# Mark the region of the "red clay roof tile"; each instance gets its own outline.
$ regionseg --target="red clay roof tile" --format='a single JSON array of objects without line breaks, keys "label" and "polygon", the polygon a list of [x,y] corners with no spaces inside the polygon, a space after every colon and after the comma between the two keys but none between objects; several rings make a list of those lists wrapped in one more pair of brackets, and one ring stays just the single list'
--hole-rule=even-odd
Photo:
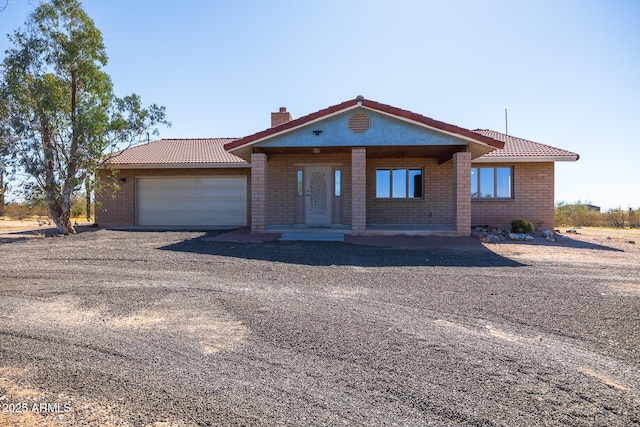
[{"label": "red clay roof tile", "polygon": [[163,139],[126,149],[116,153],[107,163],[112,164],[142,164],[171,164],[236,163],[246,163],[246,161],[224,150],[224,144],[234,141],[234,138],[204,138],[202,139]]},{"label": "red clay roof tile", "polygon": [[366,107],[389,114],[401,117],[445,131],[474,139],[495,147],[495,150],[480,157],[480,159],[536,158],[565,158],[569,160],[579,160],[579,155],[572,152],[521,138],[511,136],[495,131],[484,129],[469,130],[439,121],[405,110],[364,99],[355,99],[338,104],[244,138],[162,139],[117,152],[107,163],[116,165],[189,164],[248,164],[244,160],[225,150],[233,149],[263,138],[326,116],[353,106],[360,102]]},{"label": "red clay roof tile", "polygon": [[508,135],[496,131],[485,129],[477,129],[472,131],[504,142],[504,148],[495,150],[482,156],[483,159],[487,158],[532,157],[547,157],[552,158],[561,157],[565,157],[569,160],[579,160],[578,154],[562,149],[539,143],[529,140]]}]

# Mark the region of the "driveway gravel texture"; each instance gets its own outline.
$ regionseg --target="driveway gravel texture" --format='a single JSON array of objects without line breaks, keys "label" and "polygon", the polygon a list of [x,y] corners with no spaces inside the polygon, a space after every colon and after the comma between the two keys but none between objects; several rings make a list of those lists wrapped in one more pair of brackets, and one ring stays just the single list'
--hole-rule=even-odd
[{"label": "driveway gravel texture", "polygon": [[319,425],[476,426],[635,426],[640,424],[640,265],[638,252],[628,252],[603,244],[574,248],[546,246],[541,260],[525,245],[485,245],[472,238],[406,238],[407,248],[385,246],[385,239],[361,239],[352,243],[292,242],[245,243],[217,241],[218,232],[137,232],[96,229],[68,237],[6,239],[0,249],[0,425],[101,426]]}]

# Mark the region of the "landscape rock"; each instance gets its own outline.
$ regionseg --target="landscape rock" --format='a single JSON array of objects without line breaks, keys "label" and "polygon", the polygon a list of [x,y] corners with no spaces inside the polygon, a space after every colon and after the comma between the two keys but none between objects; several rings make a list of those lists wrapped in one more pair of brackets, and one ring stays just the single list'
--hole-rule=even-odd
[{"label": "landscape rock", "polygon": [[[516,233],[512,233],[510,230],[496,227],[490,229],[487,227],[473,227],[471,235],[484,243],[500,243],[506,241],[519,241],[530,242],[536,239],[532,234]],[[549,235],[554,236],[553,232],[549,231]]]},{"label": "landscape rock", "polygon": [[542,231],[542,236],[547,239],[552,238],[553,238],[555,233],[552,231],[548,229]]}]

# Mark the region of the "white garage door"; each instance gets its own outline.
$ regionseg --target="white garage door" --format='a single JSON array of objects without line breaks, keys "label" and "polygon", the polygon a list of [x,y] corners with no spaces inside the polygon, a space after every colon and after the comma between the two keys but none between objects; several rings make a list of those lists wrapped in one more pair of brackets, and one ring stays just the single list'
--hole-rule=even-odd
[{"label": "white garage door", "polygon": [[211,226],[228,227],[243,226],[247,224],[247,177],[202,177],[180,178],[143,178],[137,179],[137,224],[147,226]]}]

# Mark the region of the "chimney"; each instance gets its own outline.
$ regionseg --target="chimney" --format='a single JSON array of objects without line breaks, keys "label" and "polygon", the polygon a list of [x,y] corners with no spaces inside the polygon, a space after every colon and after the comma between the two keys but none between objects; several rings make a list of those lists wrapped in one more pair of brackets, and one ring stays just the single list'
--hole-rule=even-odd
[{"label": "chimney", "polygon": [[272,112],[271,115],[271,127],[275,127],[282,124],[286,123],[292,120],[292,118],[291,114],[287,111],[285,107],[280,107],[279,112]]}]

